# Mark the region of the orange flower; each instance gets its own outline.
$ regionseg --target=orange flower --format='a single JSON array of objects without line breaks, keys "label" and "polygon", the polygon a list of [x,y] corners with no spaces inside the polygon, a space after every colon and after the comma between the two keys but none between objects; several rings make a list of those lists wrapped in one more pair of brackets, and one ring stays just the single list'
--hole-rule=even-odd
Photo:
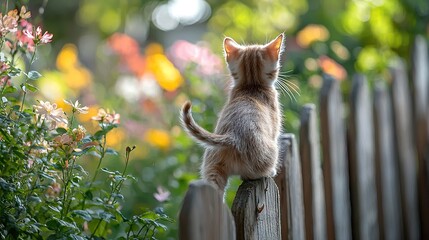
[{"label": "orange flower", "polygon": [[345,69],[342,66],[332,59],[326,56],[321,56],[319,59],[319,64],[323,72],[324,72],[327,74],[331,75],[338,80],[343,80],[347,77],[347,73]]},{"label": "orange flower", "polygon": [[127,57],[131,55],[138,54],[139,52],[139,45],[137,41],[133,38],[125,34],[118,33],[114,33],[108,40],[108,43],[112,49],[122,57]]},{"label": "orange flower", "polygon": [[329,32],[324,26],[320,25],[319,25],[312,24],[308,25],[297,34],[297,42],[300,46],[305,48],[311,45],[313,42],[318,41],[326,41],[329,37]]}]

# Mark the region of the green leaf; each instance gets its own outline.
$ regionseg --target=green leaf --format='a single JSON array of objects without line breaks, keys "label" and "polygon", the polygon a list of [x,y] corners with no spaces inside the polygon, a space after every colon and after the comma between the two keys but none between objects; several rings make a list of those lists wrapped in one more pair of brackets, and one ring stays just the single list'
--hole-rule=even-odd
[{"label": "green leaf", "polygon": [[35,71],[29,71],[27,75],[29,79],[33,80],[37,80],[38,79],[42,76],[39,72]]},{"label": "green leaf", "polygon": [[83,210],[74,210],[73,213],[74,214],[80,217],[84,220],[87,221],[91,221],[92,219],[91,215],[87,212],[89,211]]},{"label": "green leaf", "polygon": [[57,128],[56,131],[59,135],[66,133],[67,133],[67,130],[63,128]]},{"label": "green leaf", "polygon": [[102,123],[104,124],[99,124],[102,126],[102,130],[97,131],[94,135],[93,137],[97,140],[101,140],[102,137],[108,133],[108,132],[117,127],[117,125],[113,124],[106,124]]},{"label": "green leaf", "polygon": [[91,200],[93,199],[93,195],[91,191],[89,190],[85,192],[85,198]]},{"label": "green leaf", "polygon": [[69,235],[70,238],[74,240],[85,240],[86,238],[80,236],[75,234],[73,234]]},{"label": "green leaf", "polygon": [[54,217],[55,218],[50,219],[46,224],[47,228],[51,230],[59,231],[63,230],[62,231],[70,229],[77,229],[77,228],[74,224],[58,219]]},{"label": "green leaf", "polygon": [[42,177],[50,180],[53,181],[55,180],[54,177],[53,177],[49,175],[44,172],[41,172],[40,175]]},{"label": "green leaf", "polygon": [[31,196],[29,197],[28,198],[29,203],[30,202],[34,202],[39,203],[43,201],[37,196]]},{"label": "green leaf", "polygon": [[59,221],[55,218],[53,218],[49,220],[46,224],[47,228],[51,230],[58,230],[58,229],[60,225]]},{"label": "green leaf", "polygon": [[113,155],[118,156],[119,154],[116,150],[109,148],[108,148],[105,153],[111,155]]},{"label": "green leaf", "polygon": [[116,193],[112,194],[112,197],[123,200],[124,198],[125,197],[121,194],[114,194]]},{"label": "green leaf", "polygon": [[48,204],[48,208],[54,211],[55,212],[60,213],[60,210],[56,207],[49,205]]},{"label": "green leaf", "polygon": [[111,214],[107,212],[103,211],[104,212],[101,212],[99,216],[101,216],[99,217],[108,223],[111,222],[109,221],[116,218]]},{"label": "green leaf", "polygon": [[8,93],[12,93],[16,92],[17,89],[13,86],[7,86],[4,88],[4,92],[2,93],[6,94]]},{"label": "green leaf", "polygon": [[115,172],[113,172],[109,170],[106,168],[101,168],[101,172],[102,171],[109,174],[115,175]]},{"label": "green leaf", "polygon": [[25,85],[27,89],[31,91],[31,92],[35,92],[39,89],[33,85],[29,83],[26,83]]},{"label": "green leaf", "polygon": [[79,176],[75,176],[72,178],[72,182],[79,183],[79,182],[82,178]]},{"label": "green leaf", "polygon": [[17,68],[14,68],[10,70],[8,74],[9,77],[15,77],[20,75],[21,71],[21,70]]}]

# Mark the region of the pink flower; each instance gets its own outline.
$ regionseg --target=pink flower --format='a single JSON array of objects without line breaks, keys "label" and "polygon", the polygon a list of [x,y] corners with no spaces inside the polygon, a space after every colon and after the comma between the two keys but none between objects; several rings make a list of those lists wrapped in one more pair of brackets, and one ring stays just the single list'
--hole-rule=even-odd
[{"label": "pink flower", "polygon": [[72,101],[64,100],[63,100],[66,104],[70,105],[73,109],[73,112],[77,112],[82,114],[86,114],[88,113],[88,109],[90,109],[86,106],[83,106],[83,108],[77,99],[74,103]]},{"label": "pink flower", "polygon": [[44,44],[48,43],[52,41],[53,34],[49,33],[46,31],[44,32],[42,36],[42,30],[40,26],[39,25],[34,33],[33,30],[29,29],[27,29],[23,30],[23,33],[29,38],[34,40],[35,44],[40,44],[38,43]]},{"label": "pink flower", "polygon": [[67,124],[68,122],[67,118],[62,109],[63,108],[57,108],[57,104],[52,104],[49,102],[39,101],[39,105],[33,105],[33,106],[35,110],[36,114],[44,116],[44,119],[56,121],[54,122],[59,123]]},{"label": "pink flower", "polygon": [[119,124],[120,122],[120,114],[114,112],[114,110],[111,114],[108,108],[106,112],[106,110],[102,108],[100,108],[98,112],[97,116],[93,116],[91,119],[96,121],[113,124]]},{"label": "pink flower", "polygon": [[202,44],[194,44],[183,40],[179,40],[174,43],[170,49],[169,53],[170,53],[173,62],[179,69],[183,70],[187,68],[191,63],[196,64],[196,69],[199,74],[206,75],[211,75],[218,74],[222,71],[223,65],[223,61],[217,55],[213,54],[211,50]]},{"label": "pink flower", "polygon": [[32,52],[34,52],[34,44],[33,37],[31,34],[29,38],[24,32],[25,31],[27,32],[32,30],[33,27],[32,24],[27,21],[23,19],[20,22],[20,24],[23,29],[22,31],[18,31],[16,34],[16,37],[18,41],[18,46],[25,48],[29,51]]},{"label": "pink flower", "polygon": [[16,32],[18,28],[18,18],[14,11],[13,10],[8,12],[8,14],[4,16],[3,17],[1,12],[0,15],[0,36],[3,36],[10,32]]},{"label": "pink flower", "polygon": [[157,192],[153,194],[155,199],[160,202],[164,202],[168,200],[170,196],[170,192],[167,190],[166,190],[160,186],[157,187]]}]

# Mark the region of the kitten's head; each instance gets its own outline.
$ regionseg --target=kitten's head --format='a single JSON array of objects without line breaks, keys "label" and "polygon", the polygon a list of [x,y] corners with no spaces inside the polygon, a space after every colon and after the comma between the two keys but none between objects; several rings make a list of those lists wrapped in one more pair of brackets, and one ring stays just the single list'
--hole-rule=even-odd
[{"label": "kitten's head", "polygon": [[272,86],[277,78],[280,66],[280,56],[283,50],[283,43],[284,35],[283,33],[266,45],[257,45],[243,46],[236,43],[232,38],[226,37],[224,40],[224,48],[226,60],[231,74],[234,80],[234,85],[236,86],[240,85],[245,86]]}]

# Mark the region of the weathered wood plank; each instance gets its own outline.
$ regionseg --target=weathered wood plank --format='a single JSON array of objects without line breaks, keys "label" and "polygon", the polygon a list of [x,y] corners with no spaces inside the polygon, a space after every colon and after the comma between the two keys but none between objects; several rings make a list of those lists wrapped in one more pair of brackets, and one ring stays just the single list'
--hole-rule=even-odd
[{"label": "weathered wood plank", "polygon": [[351,99],[350,130],[350,176],[351,198],[352,207],[353,239],[363,239],[368,240],[375,239],[379,239],[379,232],[377,214],[377,202],[375,174],[374,151],[373,117],[372,116],[370,96],[366,80],[362,75],[354,76]]},{"label": "weathered wood plank", "polygon": [[275,181],[278,187],[280,198],[281,234],[283,240],[304,240],[305,236],[304,213],[302,185],[301,166],[296,140],[294,134],[283,134],[280,139],[280,158],[279,156],[280,165],[278,174],[275,178]]},{"label": "weathered wood plank", "polygon": [[222,196],[215,188],[205,181],[199,180],[190,184],[189,189],[185,196],[179,217],[179,239],[186,240],[195,240],[208,239],[212,240],[225,239],[229,239],[234,240],[236,232],[233,218],[229,209],[223,202]]},{"label": "weathered wood plank", "polygon": [[321,139],[323,159],[323,169],[325,184],[326,213],[327,217],[327,233],[328,239],[346,240],[351,238],[352,231],[351,226],[350,194],[349,185],[349,181],[346,140],[346,133],[344,120],[343,101],[340,93],[338,81],[326,75],[323,84],[320,95],[320,111]]},{"label": "weathered wood plank", "polygon": [[279,191],[273,179],[269,178],[263,178],[255,180],[245,180],[240,186],[238,190],[231,209],[236,223],[236,235],[238,240],[269,239],[281,239],[280,216]]},{"label": "weathered wood plank", "polygon": [[375,158],[377,174],[378,203],[380,230],[380,235],[381,239],[391,240],[404,239],[402,225],[402,214],[401,209],[399,177],[398,167],[398,163],[394,153],[393,129],[392,114],[392,107],[389,94],[383,81],[378,81],[375,87],[374,94],[374,106],[373,110],[374,114],[375,146]]},{"label": "weathered wood plank", "polygon": [[[418,178],[419,192],[420,214],[420,218],[422,226],[429,226],[429,157],[427,154],[427,149],[429,148],[428,129],[429,131],[428,121],[426,118],[429,113],[429,69],[428,48],[425,38],[421,36],[416,36],[414,45],[412,71],[413,75],[414,97],[414,126],[418,160]],[[429,239],[429,227],[421,227],[422,239]]]},{"label": "weathered wood plank", "polygon": [[300,155],[302,166],[302,172],[304,192],[304,201],[305,219],[307,232],[306,233],[307,239],[326,239],[326,220],[324,194],[323,176],[321,167],[322,163],[320,157],[320,142],[319,133],[317,125],[316,112],[314,104],[305,104],[301,112],[300,143]]},{"label": "weathered wood plank", "polygon": [[415,148],[412,126],[412,109],[407,76],[404,61],[398,60],[391,69],[392,81],[392,100],[394,116],[395,140],[395,147],[398,153],[401,179],[401,189],[402,205],[405,228],[405,238],[411,240],[420,239],[420,231],[419,210],[417,190],[417,158]]}]

